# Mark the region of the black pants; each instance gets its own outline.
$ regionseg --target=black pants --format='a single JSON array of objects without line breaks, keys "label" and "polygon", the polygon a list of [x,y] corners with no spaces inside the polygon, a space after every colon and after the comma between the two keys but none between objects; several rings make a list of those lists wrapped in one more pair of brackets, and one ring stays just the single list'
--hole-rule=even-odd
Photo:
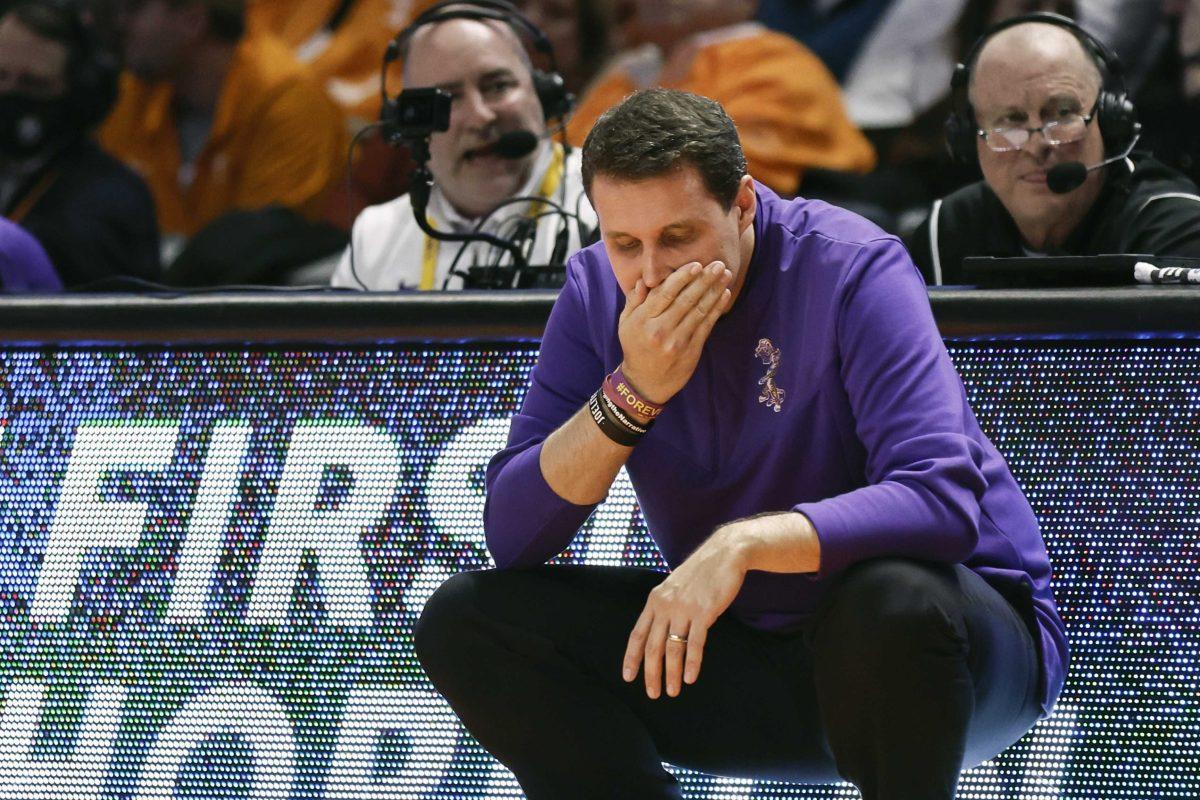
[{"label": "black pants", "polygon": [[726,614],[710,629],[699,680],[675,698],[648,699],[641,678],[629,685],[620,678],[626,640],[649,592],[665,575],[648,570],[581,566],[464,573],[451,578],[429,599],[416,630],[416,651],[426,672],[479,742],[514,772],[530,800],[581,798],[680,798],[679,788],[661,761],[715,774],[811,783],[850,780],[868,800],[950,800],[961,769],[990,758],[1018,739],[1037,720],[1040,670],[1035,644],[1024,620],[1002,596],[969,569],[893,558],[861,563],[845,572],[802,632],[781,635],[754,630]]}]

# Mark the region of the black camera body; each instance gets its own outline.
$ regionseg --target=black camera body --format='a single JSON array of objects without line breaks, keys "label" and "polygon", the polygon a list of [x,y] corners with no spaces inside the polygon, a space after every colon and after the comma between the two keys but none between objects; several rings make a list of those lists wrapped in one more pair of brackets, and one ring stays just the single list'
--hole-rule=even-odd
[{"label": "black camera body", "polygon": [[430,87],[403,89],[395,100],[385,103],[382,114],[383,132],[387,141],[392,144],[410,144],[416,141],[427,140],[432,133],[449,130],[452,98],[450,93],[443,89]]}]

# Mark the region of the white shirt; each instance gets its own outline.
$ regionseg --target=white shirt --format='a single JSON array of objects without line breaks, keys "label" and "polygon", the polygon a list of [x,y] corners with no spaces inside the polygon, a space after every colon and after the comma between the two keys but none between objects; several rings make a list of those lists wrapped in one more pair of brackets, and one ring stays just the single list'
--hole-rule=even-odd
[{"label": "white shirt", "polygon": [[947,94],[955,65],[953,29],[962,13],[967,0],[896,0],[878,22],[856,57],[843,81],[843,93],[849,115],[860,128],[869,129],[907,126]]},{"label": "white shirt", "polygon": [[[421,288],[427,257],[427,235],[418,227],[408,194],[394,200],[365,209],[354,222],[350,243],[330,281],[333,287],[388,291]],[[530,265],[548,265],[560,235],[566,237],[567,249],[563,259],[580,248],[580,221],[586,235],[597,227],[597,218],[583,191],[580,152],[577,148],[566,158],[562,177],[549,199],[562,205],[569,214],[578,214],[580,220],[556,214],[553,206],[542,206],[531,250],[526,250]],[[511,264],[511,255],[504,250],[485,243],[435,242],[436,262],[431,289],[462,289],[463,277],[450,271],[465,273],[472,266]],[[467,219],[456,212],[436,185],[431,193],[428,214],[437,230],[460,232],[474,230],[480,220]],[[515,225],[529,216],[531,203],[519,203],[499,209],[480,230],[511,239]],[[542,141],[530,177],[515,196],[535,196],[554,165],[557,145]]]}]

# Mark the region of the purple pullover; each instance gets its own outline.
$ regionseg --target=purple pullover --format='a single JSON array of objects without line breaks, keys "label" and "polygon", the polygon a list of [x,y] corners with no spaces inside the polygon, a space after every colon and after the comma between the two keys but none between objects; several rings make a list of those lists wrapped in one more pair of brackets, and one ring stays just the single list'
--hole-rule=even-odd
[{"label": "purple pullover", "polygon": [[[1062,688],[1068,655],[1065,633],[1051,590],[1048,555],[1032,510],[998,451],[980,430],[933,319],[923,281],[900,241],[845,210],[817,201],[785,201],[758,183],[754,254],[736,304],[716,324],[691,378],[632,453],[626,465],[650,533],[674,569],[719,525],[754,513],[799,510],[812,521],[821,545],[821,569],[814,575],[749,572],[730,612],[760,629],[793,630],[803,623],[840,571],[861,560],[887,556],[964,564],[1005,594],[1032,606],[1043,670],[1042,710],[1048,714]],[[595,507],[571,504],[554,493],[539,470],[541,442],[580,409],[623,358],[616,327],[625,300],[600,242],[570,258],[567,283],[553,307],[521,411],[513,418],[507,447],[493,458],[487,472],[486,538],[498,568],[538,565],[564,550]],[[761,383],[775,349],[779,351],[771,383]],[[771,385],[783,394],[763,400]]]},{"label": "purple pullover", "polygon": [[0,293],[48,293],[62,291],[63,285],[41,244],[29,233],[6,218],[0,217]]}]

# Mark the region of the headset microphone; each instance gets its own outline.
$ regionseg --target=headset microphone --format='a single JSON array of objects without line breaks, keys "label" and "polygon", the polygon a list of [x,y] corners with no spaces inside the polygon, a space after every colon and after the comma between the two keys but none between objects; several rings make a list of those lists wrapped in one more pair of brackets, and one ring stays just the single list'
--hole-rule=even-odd
[{"label": "headset microphone", "polygon": [[1057,194],[1066,194],[1080,187],[1085,181],[1089,172],[1103,167],[1126,158],[1132,150],[1140,136],[1140,125],[1135,123],[1135,132],[1132,140],[1123,152],[1089,167],[1078,161],[1061,163],[1047,171],[1046,178],[1048,189]]}]

